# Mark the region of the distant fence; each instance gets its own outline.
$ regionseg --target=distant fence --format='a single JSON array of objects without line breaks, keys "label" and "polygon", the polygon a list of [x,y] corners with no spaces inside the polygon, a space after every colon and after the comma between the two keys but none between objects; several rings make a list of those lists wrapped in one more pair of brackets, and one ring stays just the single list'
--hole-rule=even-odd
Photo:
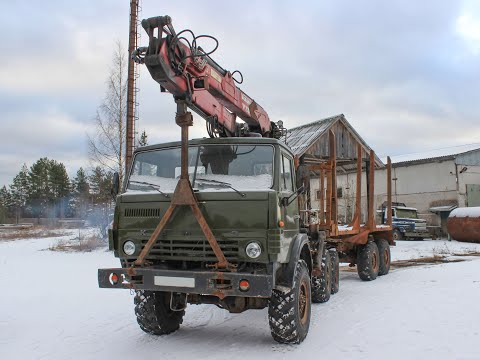
[{"label": "distant fence", "polygon": [[49,227],[66,227],[64,228],[72,227],[76,228],[84,225],[85,221],[81,219],[71,218],[66,219],[52,218],[22,218],[18,219],[12,218],[5,219],[5,224],[29,223],[36,225],[39,225]]}]

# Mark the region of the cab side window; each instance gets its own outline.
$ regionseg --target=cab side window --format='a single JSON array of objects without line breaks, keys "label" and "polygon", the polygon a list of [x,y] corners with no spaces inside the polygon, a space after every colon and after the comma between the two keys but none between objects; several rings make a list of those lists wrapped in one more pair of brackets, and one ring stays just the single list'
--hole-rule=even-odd
[{"label": "cab side window", "polygon": [[286,191],[293,191],[293,172],[292,159],[291,159],[286,156],[282,154],[282,165],[281,174],[280,185],[280,189]]}]

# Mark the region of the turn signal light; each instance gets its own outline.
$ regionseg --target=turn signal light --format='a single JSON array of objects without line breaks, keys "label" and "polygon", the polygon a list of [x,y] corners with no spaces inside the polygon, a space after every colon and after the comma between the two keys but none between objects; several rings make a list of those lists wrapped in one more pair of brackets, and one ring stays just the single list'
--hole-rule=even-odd
[{"label": "turn signal light", "polygon": [[283,228],[285,225],[283,220],[281,220],[278,222],[278,226],[281,228]]},{"label": "turn signal light", "polygon": [[239,285],[240,290],[243,291],[247,291],[249,289],[250,285],[248,280],[240,280]]},{"label": "turn signal light", "polygon": [[110,281],[112,285],[116,285],[118,282],[119,278],[117,274],[116,273],[112,273],[110,276]]}]

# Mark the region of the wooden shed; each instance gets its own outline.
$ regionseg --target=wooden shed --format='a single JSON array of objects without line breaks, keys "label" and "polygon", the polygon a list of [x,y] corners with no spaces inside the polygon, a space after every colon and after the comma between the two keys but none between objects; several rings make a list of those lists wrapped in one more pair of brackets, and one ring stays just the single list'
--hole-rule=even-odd
[{"label": "wooden shed", "polygon": [[[367,157],[371,149],[347,120],[343,114],[333,116],[294,128],[288,129],[286,135],[283,139],[297,157],[304,157],[307,162],[309,158],[322,159],[327,159],[329,156],[329,145],[328,136],[330,129],[334,132],[336,140],[337,170],[350,171],[354,169],[356,165],[357,151],[358,144],[360,144],[363,150],[363,157]],[[377,155],[375,158],[375,165],[378,169],[385,166]]]}]

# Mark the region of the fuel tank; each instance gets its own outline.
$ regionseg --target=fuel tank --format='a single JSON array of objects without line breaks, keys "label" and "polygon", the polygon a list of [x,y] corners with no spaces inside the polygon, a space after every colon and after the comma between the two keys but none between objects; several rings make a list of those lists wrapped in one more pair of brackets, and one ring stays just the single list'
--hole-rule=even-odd
[{"label": "fuel tank", "polygon": [[480,207],[467,207],[463,208],[458,208],[453,210],[450,214],[447,221],[447,226],[448,232],[453,239],[462,242],[467,242],[480,243]]}]

